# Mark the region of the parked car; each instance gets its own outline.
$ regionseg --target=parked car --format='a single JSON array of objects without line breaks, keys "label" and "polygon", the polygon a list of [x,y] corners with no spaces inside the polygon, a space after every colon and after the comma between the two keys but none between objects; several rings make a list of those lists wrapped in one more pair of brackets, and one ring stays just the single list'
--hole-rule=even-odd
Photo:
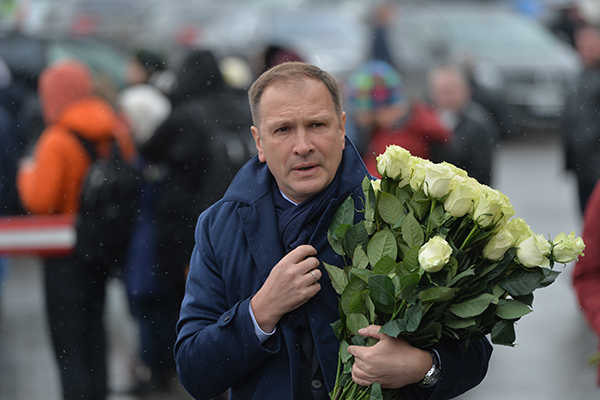
[{"label": "parked car", "polygon": [[242,56],[248,60],[257,73],[262,71],[256,70],[263,52],[270,44],[291,50],[305,61],[321,67],[342,79],[351,71],[363,62],[368,51],[370,31],[364,22],[362,12],[368,5],[352,0],[264,0],[240,1],[230,0],[223,3],[233,7],[226,12],[217,15],[205,27],[202,45],[216,50],[218,54],[232,54]]},{"label": "parked car", "polygon": [[566,94],[574,82],[581,68],[579,58],[573,49],[555,36],[539,21],[493,2],[459,2],[415,1],[402,3],[390,33],[390,46],[413,96],[425,96],[427,71],[436,64],[447,62],[458,63],[466,67],[471,80],[475,99],[481,103],[494,115],[505,137],[528,128],[555,128],[564,106]]},{"label": "parked car", "polygon": [[125,83],[124,76],[127,53],[103,41],[91,38],[58,38],[31,36],[12,32],[0,35],[0,58],[4,60],[15,77],[24,82],[35,91],[37,87],[37,80],[41,71],[48,65],[57,60],[65,58],[75,58],[83,61],[89,65],[96,75],[108,80],[118,88],[122,88]]}]

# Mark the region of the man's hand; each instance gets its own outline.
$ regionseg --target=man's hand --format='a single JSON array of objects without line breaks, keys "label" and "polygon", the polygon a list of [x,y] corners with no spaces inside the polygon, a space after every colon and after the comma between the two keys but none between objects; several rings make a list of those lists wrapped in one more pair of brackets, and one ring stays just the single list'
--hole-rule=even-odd
[{"label": "man's hand", "polygon": [[352,379],[361,386],[367,386],[375,382],[380,383],[383,388],[399,388],[410,384],[419,382],[423,379],[433,363],[431,356],[427,351],[414,347],[403,339],[398,339],[379,333],[381,326],[373,325],[359,330],[359,335],[379,339],[378,343],[371,347],[357,346],[348,346],[348,352],[355,357],[355,361],[352,372]]},{"label": "man's hand", "polygon": [[291,251],[274,266],[262,287],[251,300],[252,311],[260,328],[265,332],[272,332],[281,317],[285,314],[299,307],[317,294],[322,287],[317,281],[323,276],[319,268],[319,260],[315,257],[316,249],[309,245],[302,245]]}]

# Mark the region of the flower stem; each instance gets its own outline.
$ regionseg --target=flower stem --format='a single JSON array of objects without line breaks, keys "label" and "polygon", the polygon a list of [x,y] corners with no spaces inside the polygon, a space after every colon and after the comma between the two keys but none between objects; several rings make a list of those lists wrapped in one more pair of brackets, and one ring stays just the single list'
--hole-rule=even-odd
[{"label": "flower stem", "polygon": [[460,248],[460,250],[464,250],[465,247],[469,244],[470,240],[475,233],[477,232],[478,228],[477,224],[475,224],[464,241]]}]

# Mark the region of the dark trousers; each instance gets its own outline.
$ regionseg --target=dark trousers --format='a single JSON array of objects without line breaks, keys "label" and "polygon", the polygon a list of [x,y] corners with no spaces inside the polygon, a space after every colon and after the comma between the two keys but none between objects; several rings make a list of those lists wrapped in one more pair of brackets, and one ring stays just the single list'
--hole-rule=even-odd
[{"label": "dark trousers", "polygon": [[96,268],[79,266],[71,257],[57,257],[45,259],[46,307],[51,339],[56,360],[58,364],[64,400],[82,399],[87,400],[105,400],[107,395],[107,374],[105,329],[103,321],[103,313],[107,275],[106,271]]}]

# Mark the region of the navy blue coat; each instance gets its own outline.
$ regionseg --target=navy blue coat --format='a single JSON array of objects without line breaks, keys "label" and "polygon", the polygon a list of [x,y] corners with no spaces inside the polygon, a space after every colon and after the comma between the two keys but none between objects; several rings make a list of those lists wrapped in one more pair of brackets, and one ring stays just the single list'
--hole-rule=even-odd
[{"label": "navy blue coat", "polygon": [[[230,399],[298,399],[301,353],[298,336],[285,316],[278,323],[275,334],[262,345],[258,342],[249,310],[250,299],[260,289],[272,269],[285,254],[278,235],[276,214],[271,191],[273,178],[267,167],[255,157],[241,169],[223,198],[200,216],[196,229],[196,245],[193,251],[185,295],[177,328],[178,338],[174,349],[179,377],[184,387],[196,400],[209,399],[231,388]],[[425,398],[447,398],[460,394],[479,383],[485,375],[492,348],[486,340],[472,344],[465,353],[459,345],[449,344],[439,348],[441,359],[445,366],[442,378],[434,388],[427,390],[414,386],[413,398]],[[322,263],[321,291],[306,304],[316,349],[328,390],[333,388],[337,366],[338,341],[330,324],[339,318],[338,299]],[[347,140],[341,165],[342,175],[338,197],[332,199],[309,243],[315,247],[320,261],[342,266],[344,261],[329,246],[326,233],[332,218],[340,204],[352,193],[358,205],[362,194],[361,182],[368,173],[353,145]],[[356,213],[356,220],[361,219],[361,213]]]}]

